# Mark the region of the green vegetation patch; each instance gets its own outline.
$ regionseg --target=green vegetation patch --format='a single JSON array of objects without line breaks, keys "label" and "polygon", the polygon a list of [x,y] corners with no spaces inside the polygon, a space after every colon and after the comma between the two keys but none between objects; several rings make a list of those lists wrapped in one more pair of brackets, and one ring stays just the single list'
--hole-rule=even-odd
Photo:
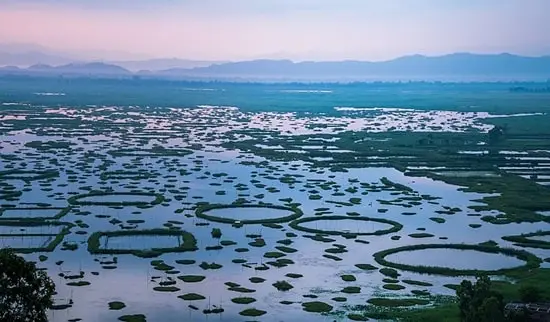
[{"label": "green vegetation patch", "polygon": [[303,277],[303,275],[302,274],[292,273],[288,273],[284,276],[295,279]]},{"label": "green vegetation patch", "polygon": [[341,290],[341,292],[349,294],[357,294],[361,292],[361,287],[353,286],[348,286]]},{"label": "green vegetation patch", "polygon": [[391,268],[384,267],[379,270],[380,273],[386,276],[390,277],[394,279],[396,279],[401,275],[395,269]]},{"label": "green vegetation patch", "polygon": [[377,268],[376,266],[369,264],[355,264],[356,267],[363,270],[376,270]]},{"label": "green vegetation patch", "polygon": [[202,300],[206,299],[205,297],[199,294],[195,293],[189,293],[182,295],[178,296],[178,298],[183,299],[181,300],[192,301]]},{"label": "green vegetation patch", "polygon": [[433,234],[425,233],[413,233],[408,235],[410,236],[408,237],[415,238],[427,238],[434,237],[434,235]]},{"label": "green vegetation patch", "polygon": [[415,298],[372,298],[366,301],[369,303],[376,306],[391,307],[401,307],[421,305],[426,305],[430,303],[430,301],[425,299]]},{"label": "green vegetation patch", "polygon": [[272,284],[277,290],[282,291],[287,291],[293,288],[293,286],[289,283],[285,281],[278,281]]},{"label": "green vegetation patch", "polygon": [[228,290],[231,291],[242,293],[253,293],[257,291],[253,289],[249,289],[245,287],[240,286],[239,287],[237,283],[237,285],[229,287]]},{"label": "green vegetation patch", "polygon": [[291,248],[292,247],[282,246],[276,246],[275,248],[280,251],[286,253],[293,253],[297,252],[297,249]]},{"label": "green vegetation patch", "polygon": [[248,309],[244,310],[238,313],[243,316],[253,317],[256,317],[261,316],[267,313],[266,311],[260,310],[253,308]]},{"label": "green vegetation patch", "polygon": [[231,299],[232,302],[238,304],[248,304],[252,303],[256,301],[256,299],[249,297],[236,297]]},{"label": "green vegetation patch", "polygon": [[146,322],[146,316],[142,314],[136,314],[132,315],[125,315],[118,318],[118,320],[126,322]]},{"label": "green vegetation patch", "polygon": [[418,286],[429,287],[434,285],[432,284],[427,282],[412,280],[402,280],[403,283],[411,285]]},{"label": "green vegetation patch", "polygon": [[531,233],[518,235],[506,236],[502,237],[502,239],[507,241],[516,243],[517,246],[524,247],[541,248],[546,249],[550,249],[550,242],[548,241],[541,240],[531,237],[539,237],[550,236],[550,231],[538,231]]},{"label": "green vegetation patch", "polygon": [[215,262],[210,263],[206,262],[203,262],[198,266],[205,270],[211,270],[209,269],[215,270],[219,269],[223,267],[221,264],[213,263]]},{"label": "green vegetation patch", "polygon": [[91,283],[87,281],[79,281],[75,282],[70,282],[65,285],[78,287],[87,286],[91,284]]},{"label": "green vegetation patch", "polygon": [[326,313],[332,311],[333,308],[334,307],[326,303],[318,301],[314,301],[312,302],[308,302],[302,303],[303,310],[307,312],[320,313]]},{"label": "green vegetation patch", "polygon": [[401,285],[397,284],[384,284],[382,287],[387,290],[400,290],[405,289],[405,287]]},{"label": "green vegetation patch", "polygon": [[189,283],[193,283],[202,282],[206,277],[202,275],[185,275],[181,276],[178,276],[178,279],[182,280],[184,282]]},{"label": "green vegetation patch", "polygon": [[266,280],[264,278],[258,277],[253,277],[249,278],[249,280],[251,283],[262,283]]},{"label": "green vegetation patch", "polygon": [[353,275],[341,275],[341,279],[344,281],[349,282],[356,281],[356,277]]},{"label": "green vegetation patch", "polygon": [[286,254],[279,252],[271,251],[273,252],[266,252],[263,257],[268,258],[280,258],[286,256]]},{"label": "green vegetation patch", "polygon": [[109,310],[120,310],[126,307],[125,303],[118,301],[108,302]]},{"label": "green vegetation patch", "polygon": [[176,292],[181,290],[177,287],[173,286],[158,286],[153,288],[154,291],[163,292]]}]

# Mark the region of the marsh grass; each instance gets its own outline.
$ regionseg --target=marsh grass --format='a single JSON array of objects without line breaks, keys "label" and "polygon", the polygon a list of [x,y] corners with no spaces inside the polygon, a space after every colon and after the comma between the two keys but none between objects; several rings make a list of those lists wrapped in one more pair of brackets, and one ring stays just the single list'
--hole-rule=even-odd
[{"label": "marsh grass", "polygon": [[312,302],[308,302],[302,303],[303,310],[307,312],[318,313],[324,313],[332,311],[333,308],[334,307],[326,303],[318,301],[314,301]]},{"label": "marsh grass", "polygon": [[240,315],[250,317],[256,317],[261,316],[267,313],[266,311],[260,310],[254,308],[250,308],[239,312]]}]

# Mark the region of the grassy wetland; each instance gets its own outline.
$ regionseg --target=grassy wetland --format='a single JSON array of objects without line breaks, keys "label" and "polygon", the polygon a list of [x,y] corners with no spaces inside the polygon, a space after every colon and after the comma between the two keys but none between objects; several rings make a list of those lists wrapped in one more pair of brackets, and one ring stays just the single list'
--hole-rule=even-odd
[{"label": "grassy wetland", "polygon": [[[518,298],[518,287],[550,281],[550,142],[548,93],[511,93],[512,84],[258,84],[161,82],[140,80],[16,79],[0,79],[4,91],[0,95],[0,247],[10,247],[48,272],[56,284],[55,306],[49,313],[50,321],[169,321],[173,320],[268,321],[360,321],[369,320],[440,321],[442,316],[458,321],[453,286],[478,274],[490,274],[507,301]],[[66,93],[52,96],[34,95],[44,92]]]}]

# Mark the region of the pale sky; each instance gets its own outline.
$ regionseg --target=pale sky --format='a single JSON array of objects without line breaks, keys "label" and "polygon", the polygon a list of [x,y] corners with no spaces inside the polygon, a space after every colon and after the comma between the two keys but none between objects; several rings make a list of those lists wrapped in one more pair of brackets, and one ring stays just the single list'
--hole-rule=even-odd
[{"label": "pale sky", "polygon": [[287,58],[295,60],[382,60],[410,54],[438,55],[456,52],[495,53],[507,52],[526,55],[550,55],[550,0],[129,0],[0,0],[0,43],[28,43],[41,45],[60,51],[110,56],[105,59],[123,59],[138,55],[153,57],[174,57],[205,60],[239,60],[263,58]]}]

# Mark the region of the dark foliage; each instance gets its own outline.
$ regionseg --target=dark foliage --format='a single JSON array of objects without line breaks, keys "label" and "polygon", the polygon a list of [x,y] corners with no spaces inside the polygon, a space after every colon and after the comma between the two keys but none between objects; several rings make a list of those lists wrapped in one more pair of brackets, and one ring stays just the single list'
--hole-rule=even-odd
[{"label": "dark foliage", "polygon": [[0,249],[0,321],[21,322],[38,322],[47,321],[46,311],[53,305],[52,297],[55,291],[55,286],[52,280],[48,277],[46,273],[37,269],[34,263],[28,262],[9,249]]}]

